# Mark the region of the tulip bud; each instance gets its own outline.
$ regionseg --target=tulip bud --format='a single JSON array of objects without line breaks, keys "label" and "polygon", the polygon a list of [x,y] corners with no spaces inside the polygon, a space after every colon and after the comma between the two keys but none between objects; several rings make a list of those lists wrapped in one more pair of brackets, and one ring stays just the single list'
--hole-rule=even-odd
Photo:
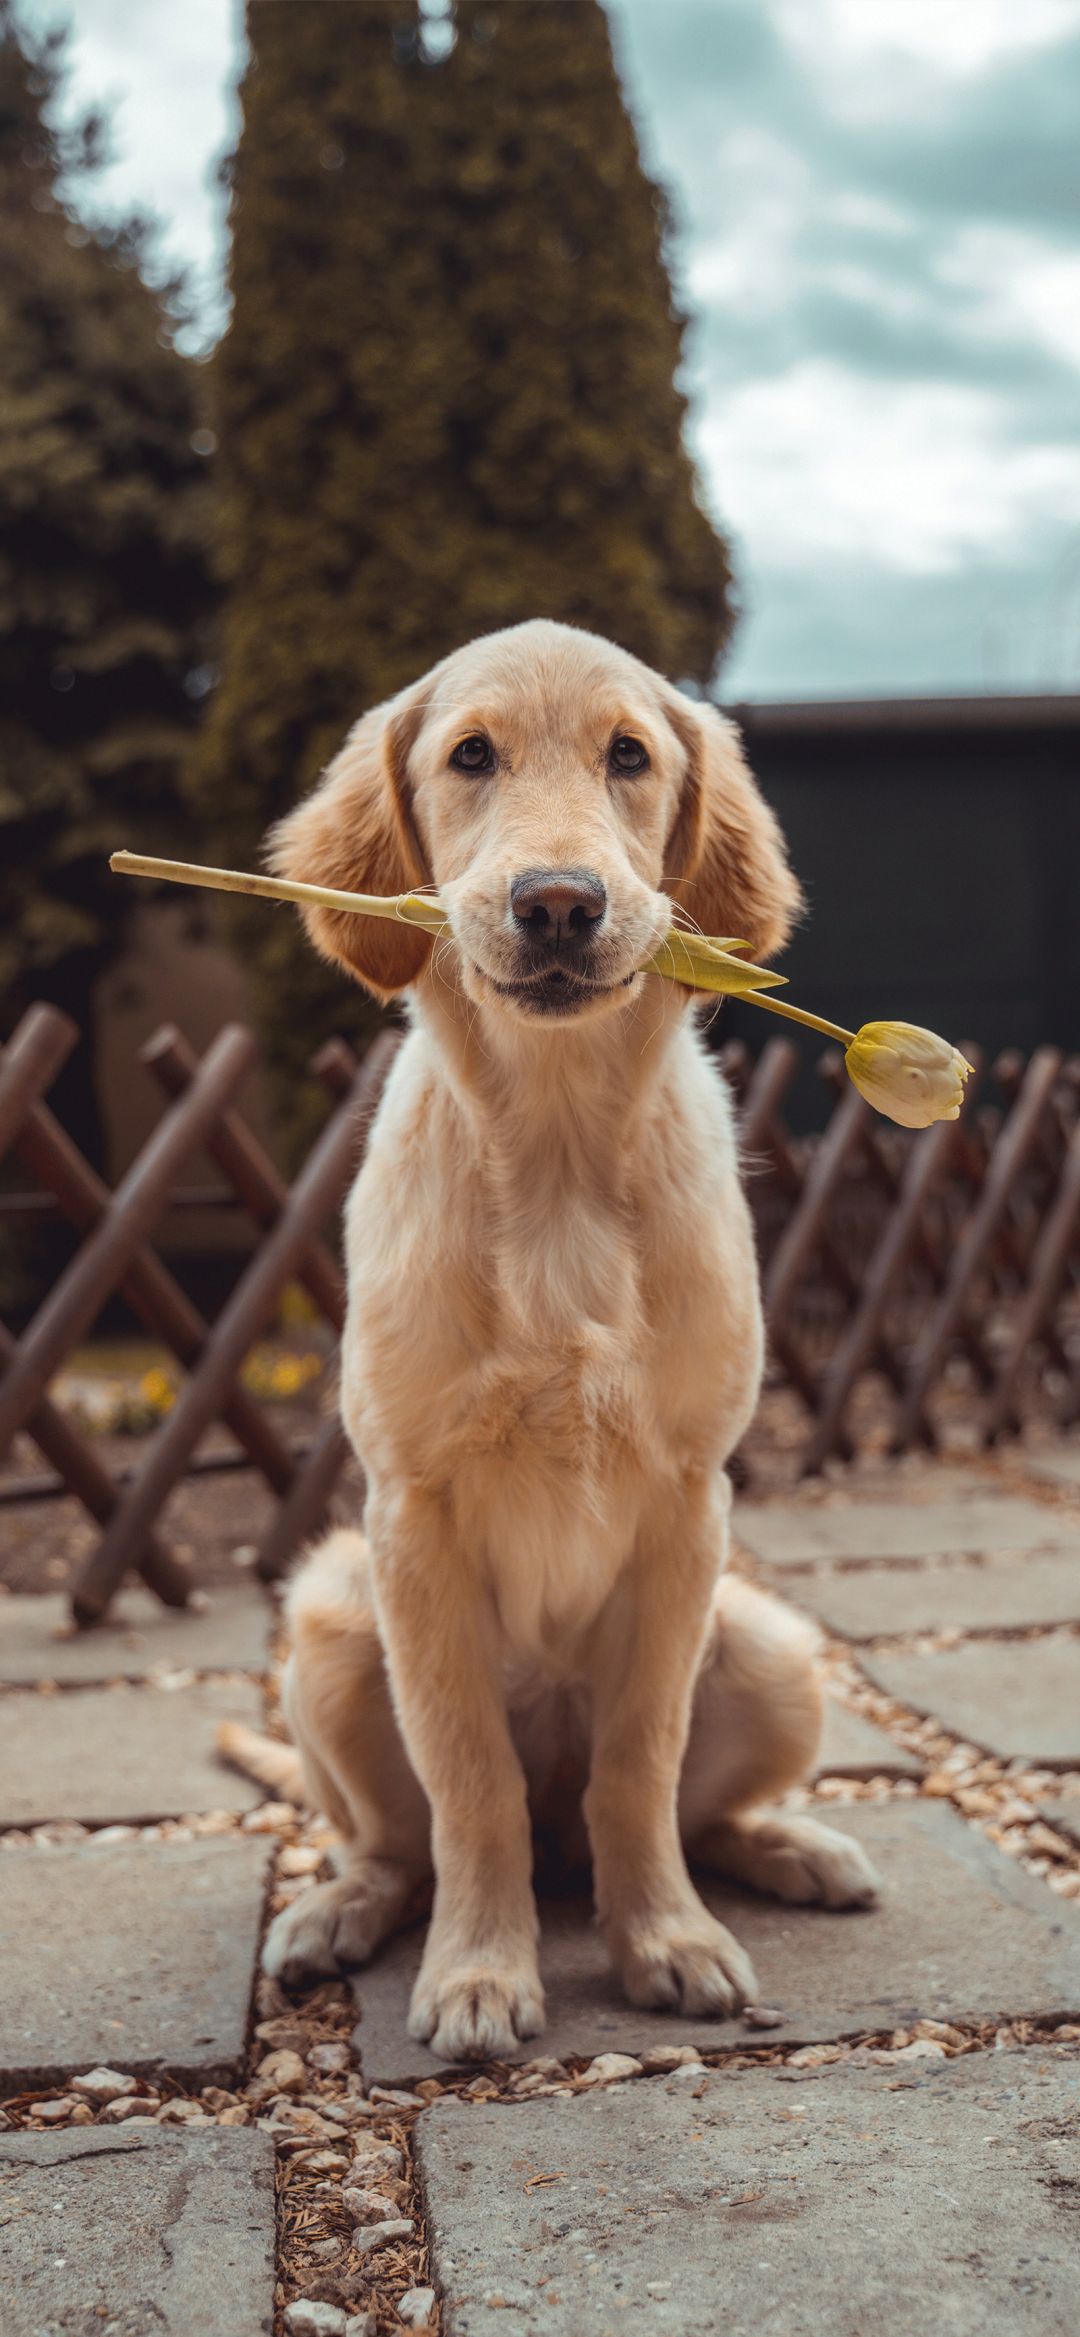
[{"label": "tulip bud", "polygon": [[881,1113],[907,1128],[922,1129],[937,1121],[959,1117],[965,1083],[973,1068],[956,1048],[933,1032],[901,1022],[875,1022],[861,1027],[844,1054],[848,1073],[858,1091]]}]

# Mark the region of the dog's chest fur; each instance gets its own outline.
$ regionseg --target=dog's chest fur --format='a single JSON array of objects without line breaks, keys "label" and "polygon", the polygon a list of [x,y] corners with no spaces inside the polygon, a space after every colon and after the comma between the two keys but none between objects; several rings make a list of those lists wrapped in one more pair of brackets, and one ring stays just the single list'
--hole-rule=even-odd
[{"label": "dog's chest fur", "polygon": [[[722,1465],[742,1383],[756,1386],[756,1286],[725,1116],[718,1130],[729,1173],[702,1194],[682,1155],[698,1151],[698,1131],[662,1124],[638,1137],[629,1164],[597,1113],[537,1111],[533,1129],[502,1121],[480,1142],[431,1087],[411,1101],[403,1081],[353,1196],[349,1231],[350,1303],[344,1373],[346,1421],[372,1481],[407,1483],[443,1505],[448,1530],[489,1582],[509,1652],[561,1672],[610,1593],[642,1527],[686,1468]],[[739,1358],[708,1351],[721,1320],[727,1342],[744,1318]]]}]

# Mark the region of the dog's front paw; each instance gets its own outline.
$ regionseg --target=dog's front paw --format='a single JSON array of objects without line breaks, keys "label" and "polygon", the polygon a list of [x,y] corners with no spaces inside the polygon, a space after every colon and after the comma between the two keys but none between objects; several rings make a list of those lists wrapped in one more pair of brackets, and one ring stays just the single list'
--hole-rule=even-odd
[{"label": "dog's front paw", "polygon": [[687,2015],[727,2016],[758,2000],[758,1987],[751,1962],[731,1933],[702,1907],[698,1913],[682,1911],[668,1918],[652,1915],[626,1925],[614,1947],[614,1960],[626,1995],[635,2005],[663,2007]]},{"label": "dog's front paw", "polygon": [[517,1971],[479,1959],[453,1969],[420,1973],[413,1994],[408,2025],[411,2036],[431,2045],[432,2051],[447,2060],[464,2062],[497,2059],[513,2054],[521,2040],[539,2033],[544,2023],[544,1996],[535,1967]]},{"label": "dog's front paw", "polygon": [[371,1861],[360,1868],[326,1883],[314,1885],[277,1915],[267,1933],[262,1956],[263,1971],[292,1989],[313,1979],[339,1975],[345,1969],[366,1964],[386,1934],[399,1921],[407,1894],[407,1877],[389,1862]]}]

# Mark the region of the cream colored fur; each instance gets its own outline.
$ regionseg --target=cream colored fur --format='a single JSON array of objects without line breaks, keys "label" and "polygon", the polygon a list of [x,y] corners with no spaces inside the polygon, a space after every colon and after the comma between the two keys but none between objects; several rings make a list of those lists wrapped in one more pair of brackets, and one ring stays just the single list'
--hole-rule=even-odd
[{"label": "cream colored fur", "polygon": [[[753,1415],[763,1361],[758,1276],[726,1089],[701,1046],[692,999],[634,968],[664,933],[674,898],[704,931],[743,936],[759,956],[781,945],[798,899],[776,826],[752,784],[732,728],[606,642],[540,622],[477,642],[359,725],[318,791],[276,833],[274,863],[291,876],[380,893],[433,882],[451,917],[440,941],[318,911],[309,920],[315,943],[381,992],[408,987],[410,1020],[347,1211],[349,1310],[343,1345],[343,1416],[368,1478],[365,1535],[335,1533],[293,1587],[286,1715],[314,1798],[342,1833],[341,1876],[302,1895],[271,1927],[266,1967],[290,1980],[363,1961],[435,1884],[432,1918],[410,2018],[414,2033],[457,2060],[499,2054],[543,2025],[531,1872],[534,1823],[578,1849],[585,1815],[600,1922],[631,2000],[701,2013],[730,2010],[756,1994],[748,1959],[693,1888],[686,1851],[790,1899],[867,1904],[875,1879],[857,1846],[811,1820],[759,1811],[813,1766],[822,1716],[812,1631],[771,1598],[722,1573],[730,1498],[724,1463]],[[598,986],[575,1010],[543,1018],[506,993],[521,959],[508,893],[515,874],[532,868],[594,871],[609,902],[591,965]],[[462,776],[448,757],[471,733],[490,738],[498,763],[491,778]],[[617,734],[643,742],[649,770],[630,780],[612,774],[608,750]]]}]

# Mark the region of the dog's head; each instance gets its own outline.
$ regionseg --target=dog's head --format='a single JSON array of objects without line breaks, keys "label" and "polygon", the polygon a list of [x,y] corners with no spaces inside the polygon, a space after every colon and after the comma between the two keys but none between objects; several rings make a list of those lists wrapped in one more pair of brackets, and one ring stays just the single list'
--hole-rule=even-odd
[{"label": "dog's head", "polygon": [[[633,995],[640,966],[666,934],[674,901],[688,924],[705,933],[739,936],[759,961],[782,947],[800,899],[775,819],[755,788],[733,726],[710,707],[687,699],[640,661],[594,635],[543,620],[481,638],[447,658],[420,682],[361,719],[315,792],[275,829],[269,853],[278,874],[331,887],[387,895],[432,885],[446,910],[463,986],[473,1000],[516,1016],[559,1021],[620,1007]],[[315,945],[382,997],[408,988],[428,962],[431,940],[417,929],[317,908],[305,914]]]}]

